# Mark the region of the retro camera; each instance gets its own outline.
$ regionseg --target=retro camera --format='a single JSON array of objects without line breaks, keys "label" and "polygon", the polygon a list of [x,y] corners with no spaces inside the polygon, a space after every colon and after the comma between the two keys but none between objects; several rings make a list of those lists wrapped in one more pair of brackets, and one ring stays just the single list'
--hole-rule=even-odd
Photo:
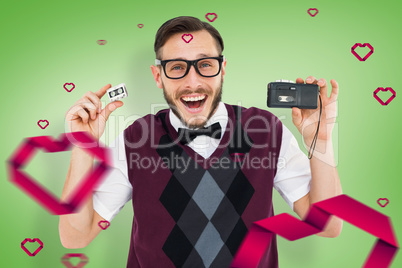
[{"label": "retro camera", "polygon": [[126,85],[123,83],[120,84],[115,86],[107,90],[107,94],[110,101],[111,102],[116,101],[128,96]]},{"label": "retro camera", "polygon": [[286,108],[297,107],[301,109],[316,109],[318,105],[319,86],[314,84],[300,84],[288,82],[281,82],[272,82],[268,84],[268,94],[267,103],[268,107],[277,108]]}]

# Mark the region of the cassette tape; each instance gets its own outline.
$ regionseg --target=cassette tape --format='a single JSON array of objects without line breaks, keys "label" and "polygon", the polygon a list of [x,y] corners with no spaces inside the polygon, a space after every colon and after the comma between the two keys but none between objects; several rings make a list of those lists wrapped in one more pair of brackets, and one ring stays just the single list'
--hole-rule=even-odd
[{"label": "cassette tape", "polygon": [[110,101],[111,102],[116,101],[128,96],[126,85],[123,83],[120,84],[115,86],[107,90],[107,94]]}]

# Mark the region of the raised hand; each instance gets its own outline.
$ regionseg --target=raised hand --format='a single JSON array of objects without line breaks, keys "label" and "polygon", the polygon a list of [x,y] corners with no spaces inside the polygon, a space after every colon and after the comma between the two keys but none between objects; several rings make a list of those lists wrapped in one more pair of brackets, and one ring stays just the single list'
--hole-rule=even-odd
[{"label": "raised hand", "polygon": [[[330,80],[332,88],[330,97],[328,97],[326,80],[322,78],[318,80],[312,76],[306,78],[306,84],[317,84],[320,88],[320,93],[322,104],[322,110],[320,122],[320,126],[317,138],[317,145],[331,141],[333,127],[335,123],[337,110],[336,103],[339,89],[338,84],[334,79]],[[317,109],[301,109],[293,107],[292,110],[292,119],[294,124],[302,135],[304,139],[306,146],[310,147],[316,132],[318,124],[320,105],[319,100]],[[304,83],[303,78],[297,78],[295,83]]]},{"label": "raised hand", "polygon": [[83,97],[78,100],[67,112],[65,116],[70,132],[85,131],[90,133],[94,138],[98,140],[101,136],[105,129],[107,119],[108,120],[109,116],[114,110],[123,105],[123,102],[117,101],[107,104],[102,110],[102,105],[100,100],[111,86],[112,85],[108,84],[95,92],[89,91],[85,93]]}]

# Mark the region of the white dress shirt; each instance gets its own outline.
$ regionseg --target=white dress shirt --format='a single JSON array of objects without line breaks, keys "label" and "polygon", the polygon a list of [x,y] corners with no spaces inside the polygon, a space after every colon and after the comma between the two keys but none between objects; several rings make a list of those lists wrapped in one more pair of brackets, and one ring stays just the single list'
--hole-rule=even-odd
[{"label": "white dress shirt", "polygon": [[[293,211],[293,203],[307,194],[310,190],[311,174],[310,165],[307,156],[301,151],[295,138],[289,130],[283,125],[282,141],[278,161],[277,172],[274,179],[274,187],[284,199]],[[96,212],[106,220],[111,221],[123,207],[132,197],[132,187],[129,181],[127,171],[127,162],[125,152],[124,137],[122,132],[109,147],[111,154],[113,166],[112,170],[99,186],[95,190],[93,194],[93,206]],[[219,144],[220,140],[203,135],[197,137],[185,146],[191,147],[197,153],[206,159],[211,156]],[[228,120],[228,113],[224,103],[220,102],[216,111],[206,124],[208,126],[218,121],[222,128],[222,133],[225,133],[226,127]],[[169,115],[171,123],[175,130],[186,127],[174,113],[170,110]]]}]

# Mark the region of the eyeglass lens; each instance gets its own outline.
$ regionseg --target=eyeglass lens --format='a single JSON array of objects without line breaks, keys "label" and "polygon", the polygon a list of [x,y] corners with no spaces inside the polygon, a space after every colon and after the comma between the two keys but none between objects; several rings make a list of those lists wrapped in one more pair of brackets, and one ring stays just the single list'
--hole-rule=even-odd
[{"label": "eyeglass lens", "polygon": [[[165,70],[168,77],[177,78],[183,77],[185,75],[187,68],[187,62],[179,60],[175,61],[171,61],[166,63]],[[214,76],[218,74],[219,70],[219,60],[215,59],[205,59],[198,61],[197,66],[198,69],[201,74],[201,75],[208,76]]]}]

